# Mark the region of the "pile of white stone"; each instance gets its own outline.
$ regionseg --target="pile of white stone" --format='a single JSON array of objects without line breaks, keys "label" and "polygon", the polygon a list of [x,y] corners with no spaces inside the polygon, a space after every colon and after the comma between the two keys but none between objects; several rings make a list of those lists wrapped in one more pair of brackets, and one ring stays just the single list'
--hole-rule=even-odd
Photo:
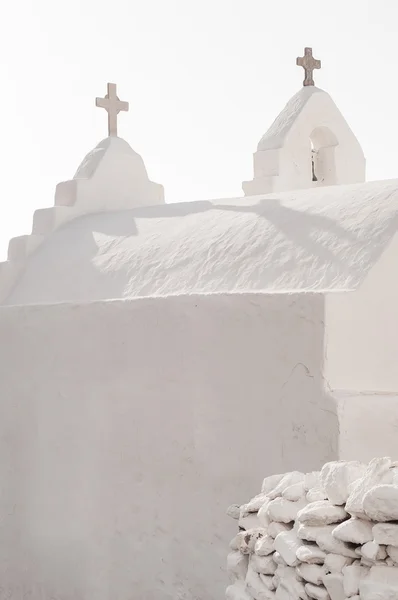
[{"label": "pile of white stone", "polygon": [[398,462],[394,463],[388,458],[373,459],[369,464],[340,461],[325,464],[321,471],[308,473],[294,472],[268,477],[264,480],[261,493],[243,506],[234,505],[228,509],[228,514],[239,521],[239,532],[231,542],[227,567],[231,583],[226,592],[227,600],[305,600],[309,599],[322,600],[398,600]]}]

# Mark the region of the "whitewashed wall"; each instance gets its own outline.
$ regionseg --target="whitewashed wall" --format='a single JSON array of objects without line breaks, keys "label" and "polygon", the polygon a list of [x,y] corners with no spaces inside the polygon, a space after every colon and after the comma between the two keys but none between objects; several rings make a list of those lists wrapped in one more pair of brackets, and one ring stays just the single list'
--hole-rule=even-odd
[{"label": "whitewashed wall", "polygon": [[221,599],[226,584],[225,557],[231,530],[224,508],[233,500],[240,503],[255,492],[263,475],[294,469],[312,470],[337,457],[337,423],[333,402],[321,394],[321,374],[323,350],[323,297],[319,295],[283,295],[186,296],[182,297],[103,302],[94,304],[11,307],[0,308],[0,582],[8,597],[47,600],[54,598],[87,600],[170,599]]},{"label": "whitewashed wall", "polygon": [[358,290],[352,293],[328,294],[325,303],[327,354],[325,369],[325,376],[332,389],[367,392],[394,393],[398,392],[398,371],[397,367],[398,347],[397,315],[398,299],[397,259],[398,251],[398,238],[396,235],[389,246]]}]

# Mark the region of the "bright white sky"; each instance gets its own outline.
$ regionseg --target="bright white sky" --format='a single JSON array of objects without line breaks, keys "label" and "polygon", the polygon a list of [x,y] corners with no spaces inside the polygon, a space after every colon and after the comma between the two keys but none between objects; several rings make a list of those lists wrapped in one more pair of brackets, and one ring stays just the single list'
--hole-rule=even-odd
[{"label": "bright white sky", "polygon": [[2,196],[0,204],[0,260],[5,258],[9,237],[30,233],[33,213],[36,208],[52,206],[56,183],[71,178],[83,157],[107,134],[106,111],[94,108],[95,96],[105,96],[107,81],[117,82],[119,98],[130,102],[130,112],[119,115],[119,133],[144,158],[151,179],[164,185],[168,202],[241,195],[241,181],[252,177],[252,154],[260,137],[302,83],[303,71],[294,65],[296,56],[302,55],[304,46],[314,46],[314,56],[322,60],[322,70],[315,73],[316,84],[330,93],[360,141],[368,161],[367,179],[398,178],[398,150],[394,142],[398,135],[398,2],[394,0],[208,0],[20,0],[4,3],[0,25],[0,38],[2,143],[0,148],[2,171]]}]

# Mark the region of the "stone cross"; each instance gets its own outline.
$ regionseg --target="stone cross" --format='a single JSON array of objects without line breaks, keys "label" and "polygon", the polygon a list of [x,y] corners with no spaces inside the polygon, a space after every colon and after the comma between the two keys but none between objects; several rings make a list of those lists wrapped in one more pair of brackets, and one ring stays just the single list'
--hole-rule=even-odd
[{"label": "stone cross", "polygon": [[103,98],[96,98],[96,106],[103,108],[108,112],[108,136],[117,136],[117,116],[120,111],[129,111],[129,106],[128,102],[120,101],[116,93],[116,84],[108,83],[107,86],[107,95]]},{"label": "stone cross", "polygon": [[298,57],[296,60],[296,64],[304,68],[305,72],[305,78],[303,82],[303,86],[314,86],[313,73],[313,69],[321,69],[321,61],[313,58],[312,52],[312,48],[305,47],[304,52],[304,57]]}]

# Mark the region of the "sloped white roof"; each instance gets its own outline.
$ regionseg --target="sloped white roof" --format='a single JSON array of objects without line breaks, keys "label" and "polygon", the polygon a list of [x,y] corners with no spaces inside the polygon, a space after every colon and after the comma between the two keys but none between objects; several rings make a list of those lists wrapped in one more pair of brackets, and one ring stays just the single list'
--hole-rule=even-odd
[{"label": "sloped white roof", "polygon": [[320,93],[327,97],[331,100],[329,95],[323,90],[314,86],[303,86],[288,102],[263,136],[258,144],[257,150],[264,150],[280,148],[283,144],[285,138],[288,133],[295,122],[298,116],[312,96]]},{"label": "sloped white roof", "polygon": [[398,180],[348,185],[228,200],[195,202],[163,205],[80,217],[53,233],[28,261],[26,268],[6,302],[10,304],[22,304],[105,299],[155,295],[263,291],[270,292],[355,289],[359,286],[397,231],[398,197]]}]

